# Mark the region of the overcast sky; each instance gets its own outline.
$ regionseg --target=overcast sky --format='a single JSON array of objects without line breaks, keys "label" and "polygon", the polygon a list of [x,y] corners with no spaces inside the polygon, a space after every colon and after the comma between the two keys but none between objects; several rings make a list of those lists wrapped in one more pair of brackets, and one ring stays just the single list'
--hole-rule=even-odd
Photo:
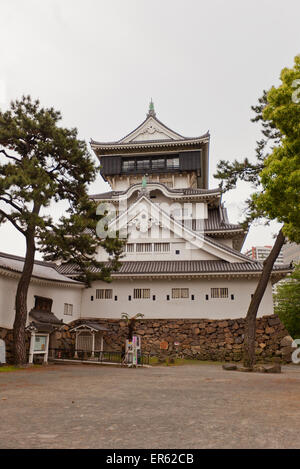
[{"label": "overcast sky", "polygon": [[[210,188],[219,185],[212,177],[219,159],[254,158],[255,141],[260,137],[258,127],[250,122],[252,105],[256,103],[263,90],[279,83],[280,69],[293,66],[293,59],[300,51],[299,30],[300,4],[299,0],[253,0],[249,1],[227,0],[151,0],[1,0],[0,7],[0,106],[6,108],[10,100],[18,98],[23,94],[30,94],[35,98],[39,98],[43,106],[53,106],[63,113],[63,125],[78,128],[80,137],[88,140],[92,138],[104,141],[117,140],[132,130],[144,120],[150,98],[154,100],[157,117],[168,126],[183,135],[198,136],[209,130],[211,134],[210,159]],[[0,228],[0,251],[23,255],[25,247],[23,237],[7,224]],[[249,193],[244,185],[222,198],[228,208],[230,220],[235,223],[242,218],[243,202]],[[252,227],[243,250],[253,245],[272,244],[278,226],[274,224],[270,227]],[[100,176],[90,189],[90,193],[102,192],[109,189]],[[59,209],[52,206],[52,210],[58,217]]]}]

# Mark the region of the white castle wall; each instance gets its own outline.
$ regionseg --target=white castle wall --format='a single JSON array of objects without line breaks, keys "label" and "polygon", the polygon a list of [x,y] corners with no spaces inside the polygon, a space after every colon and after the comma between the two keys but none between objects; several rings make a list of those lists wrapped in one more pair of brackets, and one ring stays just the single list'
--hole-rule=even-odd
[{"label": "white castle wall", "polygon": [[[221,279],[203,280],[199,279],[191,280],[176,279],[168,280],[115,280],[110,284],[98,281],[93,283],[92,288],[83,290],[82,309],[82,317],[101,318],[120,318],[122,313],[133,315],[137,313],[144,313],[145,319],[166,318],[186,318],[231,319],[245,317],[251,299],[251,295],[255,290],[257,283],[257,279]],[[272,286],[269,282],[259,310],[258,316],[273,314]],[[212,299],[210,293],[212,287],[228,287],[229,298]],[[150,288],[150,299],[133,299],[133,288]],[[189,299],[172,299],[172,288],[189,288]],[[96,299],[96,291],[98,289],[113,289],[112,299]],[[204,299],[208,293],[209,300]],[[132,301],[127,300],[131,294]],[[154,294],[156,298],[154,302],[152,298]],[[165,299],[170,294],[170,300]],[[235,296],[231,301],[231,294]],[[193,294],[195,299],[190,299]],[[118,296],[115,302],[114,296]],[[93,301],[90,300],[93,295]]]},{"label": "white castle wall", "polygon": [[[53,299],[52,311],[59,319],[63,319],[66,324],[80,317],[81,310],[82,288],[68,286],[48,285],[50,284],[44,285],[32,282],[29,287],[27,307],[28,313],[34,306],[35,300],[34,295],[35,295]],[[15,316],[15,297],[18,283],[18,279],[2,276],[0,276],[0,327],[12,329]],[[73,316],[64,315],[64,303],[73,304]]]}]

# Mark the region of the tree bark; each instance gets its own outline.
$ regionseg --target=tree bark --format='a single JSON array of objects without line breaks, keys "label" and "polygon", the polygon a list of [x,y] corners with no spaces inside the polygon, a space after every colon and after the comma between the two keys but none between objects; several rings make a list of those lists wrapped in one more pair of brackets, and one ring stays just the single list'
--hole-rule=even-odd
[{"label": "tree bark", "polygon": [[16,294],[16,304],[15,302],[16,311],[13,329],[14,355],[14,360],[15,364],[20,365],[27,363],[26,344],[26,335],[25,330],[27,318],[27,298],[28,290],[34,265],[35,247],[34,231],[31,230],[26,236],[26,255],[22,274],[19,281]]},{"label": "tree bark", "polygon": [[128,326],[128,340],[131,341],[133,340],[133,335],[134,333],[136,320],[133,318],[132,317],[129,321]]},{"label": "tree bark", "polygon": [[257,287],[250,303],[246,318],[245,330],[244,347],[244,366],[252,369],[255,364],[255,349],[256,327],[256,320],[258,309],[264,294],[270,278],[273,266],[278,256],[285,241],[285,237],[283,233],[281,229],[278,234],[274,245],[268,257],[263,261],[263,268]]}]

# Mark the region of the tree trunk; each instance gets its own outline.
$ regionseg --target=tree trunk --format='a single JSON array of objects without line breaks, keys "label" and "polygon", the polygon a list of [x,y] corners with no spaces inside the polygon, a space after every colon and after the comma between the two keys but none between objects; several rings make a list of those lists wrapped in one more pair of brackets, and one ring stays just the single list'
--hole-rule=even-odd
[{"label": "tree trunk", "polygon": [[273,266],[278,256],[285,241],[285,237],[280,229],[274,245],[268,257],[263,261],[263,269],[259,281],[252,299],[250,303],[246,318],[244,345],[244,366],[252,369],[255,364],[255,349],[256,327],[256,320],[258,309],[264,294],[270,278]]},{"label": "tree trunk", "polygon": [[18,365],[25,364],[27,361],[26,346],[26,335],[25,330],[27,318],[27,295],[29,286],[34,264],[35,248],[34,232],[29,232],[26,237],[26,255],[22,274],[19,281],[16,294],[16,311],[13,329],[14,355],[14,362]]},{"label": "tree trunk", "polygon": [[128,340],[131,341],[133,340],[133,336],[135,328],[135,319],[131,318],[129,321],[128,326]]}]

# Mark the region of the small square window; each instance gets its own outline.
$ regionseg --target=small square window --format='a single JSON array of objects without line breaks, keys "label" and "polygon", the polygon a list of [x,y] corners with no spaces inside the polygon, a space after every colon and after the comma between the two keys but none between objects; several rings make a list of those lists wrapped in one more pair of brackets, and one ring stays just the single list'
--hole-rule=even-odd
[{"label": "small square window", "polygon": [[154,301],[156,300],[156,296],[154,294],[152,298],[153,298],[153,302]]},{"label": "small square window", "polygon": [[170,299],[170,295],[166,295],[168,296],[166,298],[168,302]]},{"label": "small square window", "polygon": [[207,293],[205,296],[206,301],[207,300],[209,300],[209,295]]},{"label": "small square window", "polygon": [[191,295],[191,300],[194,300],[195,299],[194,295]]},{"label": "small square window", "polygon": [[131,301],[131,295],[129,295],[128,298],[129,301]]},{"label": "small square window", "polygon": [[64,315],[67,315],[72,316],[73,314],[73,304],[69,304],[65,303],[64,306]]},{"label": "small square window", "polygon": [[234,294],[231,294],[231,300],[234,300]]},{"label": "small square window", "polygon": [[179,255],[180,254],[180,250],[176,250],[175,253],[177,255]]},{"label": "small square window", "polygon": [[118,297],[116,296],[114,296],[114,300],[117,301],[118,299]]}]

